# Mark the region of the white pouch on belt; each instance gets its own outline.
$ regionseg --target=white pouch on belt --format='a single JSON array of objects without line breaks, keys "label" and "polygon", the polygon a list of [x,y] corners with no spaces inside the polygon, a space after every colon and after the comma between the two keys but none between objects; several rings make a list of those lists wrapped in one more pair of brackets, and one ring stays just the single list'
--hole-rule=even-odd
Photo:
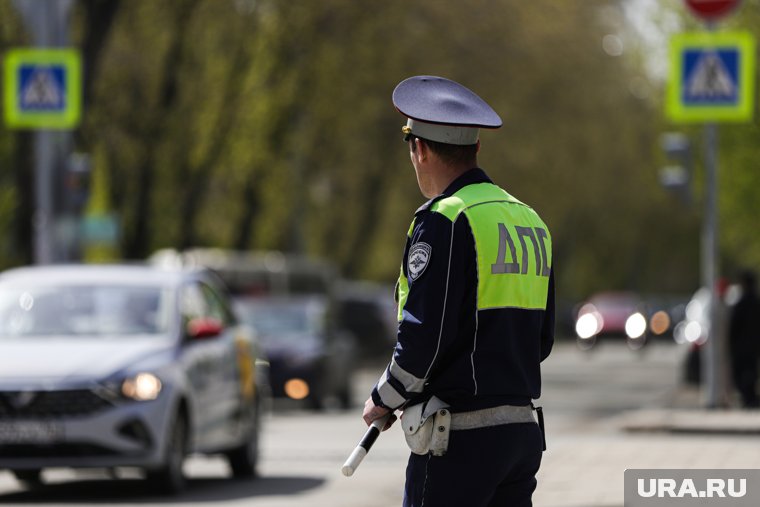
[{"label": "white pouch on belt", "polygon": [[419,455],[425,455],[431,452],[437,456],[445,455],[448,445],[451,416],[446,403],[434,396],[427,402],[408,407],[403,412],[401,419],[402,426],[407,444],[412,452]]}]

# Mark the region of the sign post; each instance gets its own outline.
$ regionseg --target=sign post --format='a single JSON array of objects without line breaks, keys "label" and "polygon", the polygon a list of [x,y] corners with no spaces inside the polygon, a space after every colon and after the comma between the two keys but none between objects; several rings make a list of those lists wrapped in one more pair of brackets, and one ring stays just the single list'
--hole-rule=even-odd
[{"label": "sign post", "polygon": [[702,236],[702,284],[710,290],[710,324],[708,338],[701,351],[701,375],[703,390],[703,402],[707,408],[717,408],[723,404],[725,370],[723,356],[724,333],[720,326],[721,314],[718,290],[718,241],[719,235],[718,212],[718,122],[746,122],[752,120],[754,108],[755,41],[749,33],[715,33],[715,21],[737,7],[739,0],[685,0],[692,12],[706,21],[708,32],[675,35],[671,42],[671,66],[665,111],[672,121],[685,123],[704,122],[705,156],[705,203]]},{"label": "sign post", "polygon": [[72,50],[60,49],[69,46],[68,23],[73,0],[14,0],[14,5],[20,13],[36,47],[8,51],[4,56],[5,84],[4,107],[6,124],[11,128],[35,129],[35,211],[32,220],[34,243],[34,261],[38,264],[48,264],[60,259],[61,255],[57,248],[58,223],[56,215],[55,194],[56,169],[70,148],[70,133],[65,130],[77,127],[80,115],[81,85],[81,74],[78,54]]}]

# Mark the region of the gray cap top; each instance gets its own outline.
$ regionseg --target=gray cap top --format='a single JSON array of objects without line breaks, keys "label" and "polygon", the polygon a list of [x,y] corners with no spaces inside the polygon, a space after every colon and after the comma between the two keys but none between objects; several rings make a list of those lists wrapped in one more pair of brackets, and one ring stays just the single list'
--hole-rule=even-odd
[{"label": "gray cap top", "polygon": [[402,131],[407,134],[414,134],[433,141],[462,145],[477,143],[479,128],[498,128],[502,126],[502,121],[498,114],[484,101],[472,91],[456,82],[436,76],[415,76],[402,81],[395,89],[392,96],[394,105],[401,113],[410,119]]}]

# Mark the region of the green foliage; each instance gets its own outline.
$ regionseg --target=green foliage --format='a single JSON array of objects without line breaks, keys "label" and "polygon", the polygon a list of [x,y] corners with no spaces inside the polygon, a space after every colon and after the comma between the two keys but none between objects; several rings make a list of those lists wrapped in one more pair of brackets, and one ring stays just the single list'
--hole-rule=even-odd
[{"label": "green foliage", "polygon": [[[757,221],[755,207],[760,180],[760,117],[756,112],[754,122],[746,124],[719,124],[718,174],[719,208],[719,241],[721,260],[721,275],[731,277],[744,268],[760,269],[760,236],[754,233]],[[683,126],[679,125],[662,125],[659,130],[681,130],[691,138],[695,160],[694,187],[695,202],[692,212],[700,222],[704,201],[704,169],[703,162],[705,154],[704,129],[702,125]],[[722,31],[737,30],[750,31],[760,42],[760,1],[742,1],[737,10],[719,21],[718,29]],[[663,9],[680,16],[683,31],[702,31],[706,29],[704,22],[692,14],[683,5],[663,5]],[[760,82],[760,68],[756,68],[755,84]],[[694,245],[692,258],[698,259],[698,247]],[[758,111],[758,89],[755,90],[756,111]],[[760,54],[756,50],[756,59],[760,62]]]},{"label": "green foliage", "polygon": [[[756,110],[754,122],[749,124],[727,125],[720,128],[720,147],[719,160],[720,180],[719,193],[721,240],[721,253],[723,257],[723,273],[731,276],[744,267],[760,271],[760,237],[757,233],[757,214],[758,192],[760,188],[760,117],[757,113],[760,87],[755,89]],[[739,8],[738,13],[727,19],[727,27],[749,31],[755,36],[756,41],[760,41],[760,1],[745,1]],[[755,84],[760,83],[760,65],[757,65]],[[756,61],[760,63],[760,52],[756,52]]]},{"label": "green foliage", "polygon": [[[460,81],[485,98],[504,117],[504,129],[482,133],[481,164],[498,184],[539,210],[553,232],[559,291],[565,299],[578,299],[593,291],[614,288],[690,290],[695,286],[697,241],[695,216],[666,197],[657,180],[658,104],[632,93],[632,81],[641,80],[634,57],[611,57],[602,50],[601,38],[610,31],[599,12],[619,7],[606,0],[555,1],[485,0],[424,2],[328,0],[198,0],[102,2],[80,1],[74,15],[75,41],[90,48],[86,69],[92,69],[84,123],[77,136],[78,150],[97,154],[98,175],[109,184],[109,199],[99,196],[121,218],[123,257],[141,258],[162,247],[210,246],[299,251],[334,260],[346,275],[390,281],[397,275],[404,237],[415,209],[423,202],[399,131],[405,119],[393,109],[390,96],[395,84],[413,74],[438,74]],[[19,39],[20,31],[8,32],[4,14],[0,16],[1,33]],[[8,160],[15,155],[0,141],[0,158]],[[110,8],[112,24],[97,21]],[[101,40],[92,35],[102,26],[109,26]],[[0,0],[0,15],[10,9],[8,0]]]},{"label": "green foliage", "polygon": [[[19,231],[21,222],[25,222],[27,227],[31,227],[31,218],[21,199],[30,188],[20,188],[20,182],[28,182],[23,173],[31,169],[26,164],[27,160],[21,152],[28,135],[23,140],[20,135],[14,136],[6,127],[4,121],[0,125],[0,232],[3,236],[4,240],[0,246],[0,270],[24,262],[25,252],[29,251],[30,245],[22,244],[26,238]],[[4,56],[6,50],[26,41],[20,26],[20,17],[10,2],[0,2],[0,59]],[[0,117],[4,119],[4,100],[0,100]]]}]

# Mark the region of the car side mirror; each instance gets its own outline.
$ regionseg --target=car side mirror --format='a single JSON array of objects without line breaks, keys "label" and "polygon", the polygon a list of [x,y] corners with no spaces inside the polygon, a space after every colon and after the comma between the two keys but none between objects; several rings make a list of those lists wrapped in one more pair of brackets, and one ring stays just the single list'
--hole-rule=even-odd
[{"label": "car side mirror", "polygon": [[195,318],[190,321],[187,326],[187,334],[190,339],[203,339],[212,338],[218,336],[223,332],[224,328],[223,324],[219,320],[212,318]]}]

